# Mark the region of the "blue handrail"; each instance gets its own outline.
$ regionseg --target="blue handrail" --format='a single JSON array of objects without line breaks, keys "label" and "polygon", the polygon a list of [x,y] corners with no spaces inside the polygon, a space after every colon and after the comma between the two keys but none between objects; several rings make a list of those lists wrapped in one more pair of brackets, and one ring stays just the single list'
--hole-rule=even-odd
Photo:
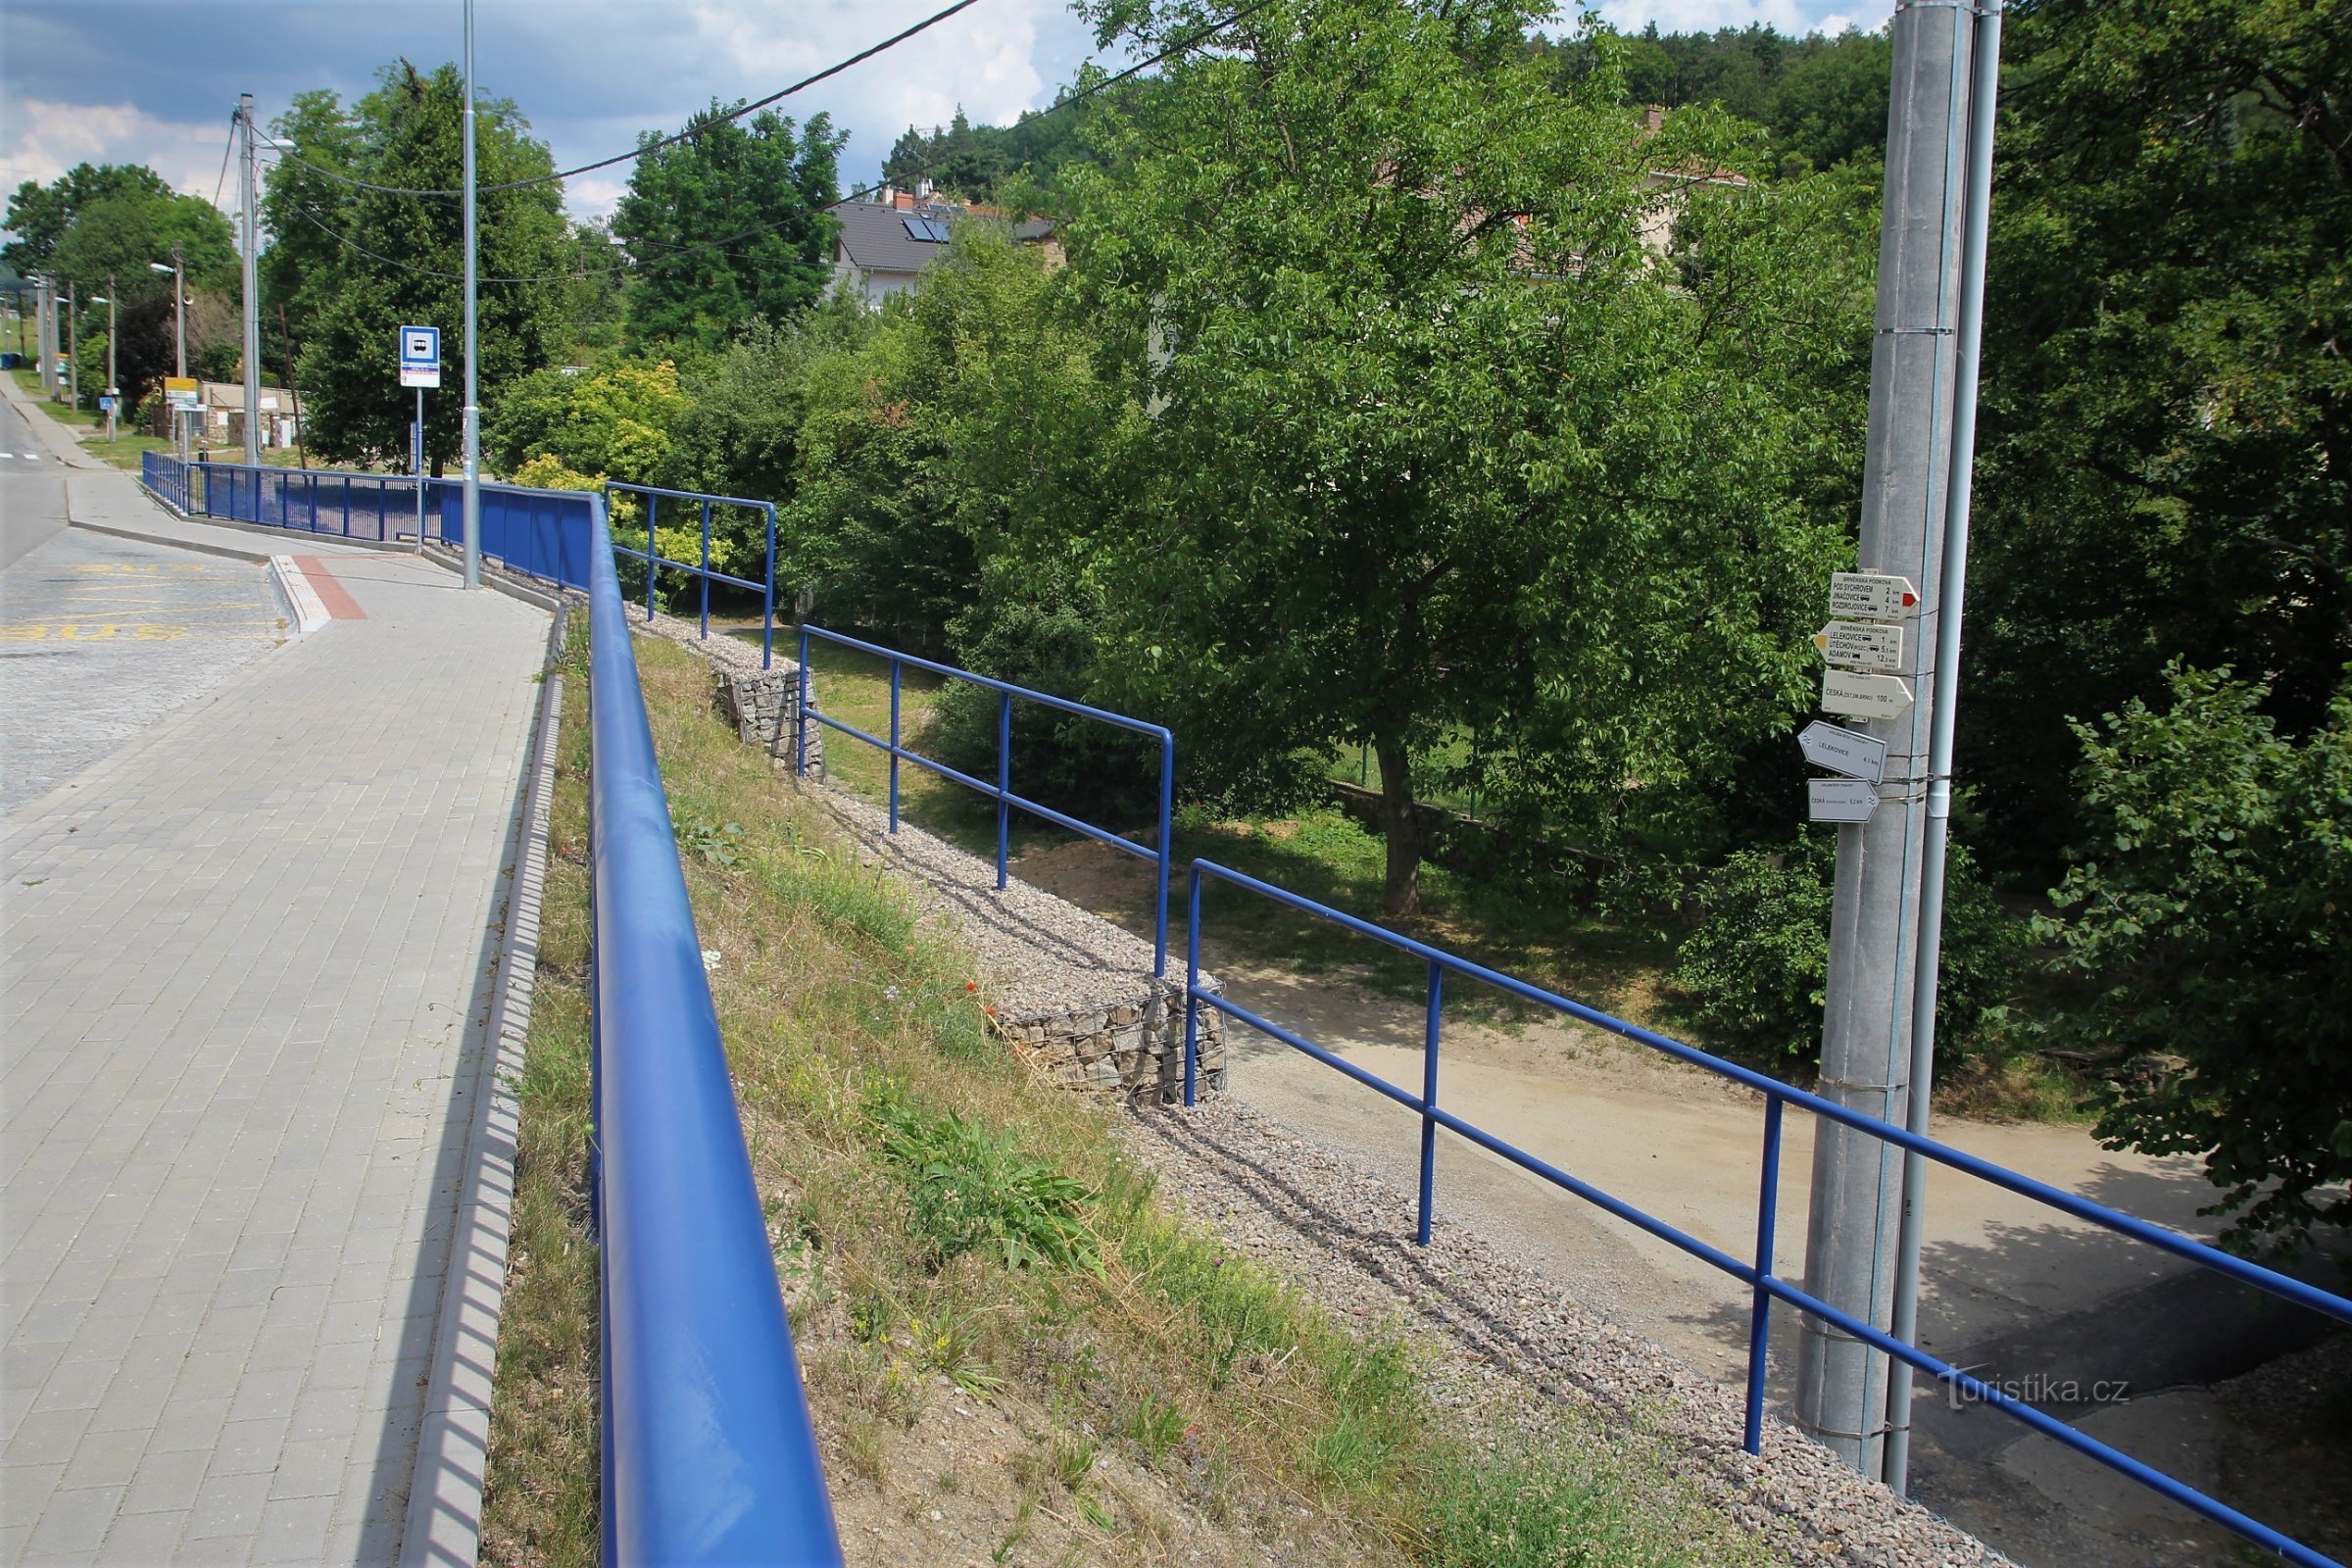
[{"label": "blue handrail", "polygon": [[[604,486],[608,507],[615,491],[645,497],[647,548],[642,552],[614,545],[612,550],[647,564],[646,618],[650,621],[655,612],[658,574],[663,566],[701,579],[701,636],[707,640],[710,632],[710,588],[713,581],[759,593],[762,601],[761,669],[772,668],[772,647],[776,540],[775,507],[772,502],[685,491],[611,480]],[[752,582],[710,568],[713,507],[755,508],[763,514],[765,524],[765,565],[761,582]],[[667,498],[701,504],[701,564],[674,562],[658,553],[657,523],[660,502]]]},{"label": "blue handrail", "polygon": [[[805,624],[800,629],[799,711],[804,717],[796,727],[795,773],[806,775],[808,719],[885,751],[891,757],[888,792],[889,832],[898,832],[902,759],[988,796],[998,802],[997,888],[1007,886],[1010,810],[1018,808],[1155,864],[1154,978],[1166,974],[1168,901],[1171,864],[1174,741],[1171,732],[1162,726]],[[1157,739],[1161,745],[1156,848],[1149,851],[1120,835],[1011,792],[1011,703],[1015,697]],[[906,748],[902,742],[901,702],[904,667],[911,666],[1000,693],[997,780],[991,784]],[[886,740],[820,712],[813,704],[809,678],[809,644],[812,637],[891,662],[891,732]]]},{"label": "blue handrail", "polygon": [[749,1563],[838,1565],[842,1558],[655,754],[601,497],[591,495],[591,620],[594,1106],[606,1348],[603,1412],[607,1473],[603,1541],[607,1563]]},{"label": "blue handrail", "polygon": [[[1431,1241],[1435,1132],[1444,1127],[1733,1277],[1750,1289],[1750,1316],[1744,1442],[1748,1453],[1760,1453],[1770,1303],[1783,1300],[2142,1484],[2171,1499],[2305,1568],[2342,1568],[2334,1560],[2058,1420],[2034,1406],[1790,1285],[1772,1273],[1784,1108],[1793,1105],[2341,1321],[2352,1324],[2352,1300],[1715,1056],[1656,1033],[1212,861],[1195,860],[1190,877],[1184,1071],[1185,1104],[1197,1102],[1199,1008],[1204,1004],[1284,1043],[1422,1115],[1417,1238],[1422,1246]],[[1449,971],[1584,1021],[1762,1093],[1766,1102],[1754,1261],[1737,1258],[1446,1111],[1437,1102],[1443,978]],[[1202,887],[1210,878],[1240,887],[1424,959],[1428,965],[1423,1088],[1417,1097],[1199,984]]]}]

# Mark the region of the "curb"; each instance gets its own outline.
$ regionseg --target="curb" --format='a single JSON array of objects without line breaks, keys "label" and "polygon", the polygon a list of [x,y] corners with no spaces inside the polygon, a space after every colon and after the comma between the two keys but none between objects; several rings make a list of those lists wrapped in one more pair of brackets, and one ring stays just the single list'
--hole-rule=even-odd
[{"label": "curb", "polygon": [[268,577],[293,627],[292,640],[304,637],[325,625],[331,617],[314,588],[292,556],[268,556]]},{"label": "curb", "polygon": [[[484,559],[481,581],[495,590],[540,609],[559,613],[575,599],[566,596],[573,592],[552,582],[545,587],[538,586],[546,579],[525,579]],[[462,554],[439,544],[426,542],[417,553],[424,559],[462,576],[464,567]]]},{"label": "curb", "polygon": [[546,675],[505,915],[504,929],[473,1086],[475,1112],[467,1143],[398,1561],[405,1568],[471,1568],[478,1560],[498,1335],[508,1269],[519,1113],[513,1084],[522,1072],[534,981],[564,682],[557,669],[564,648],[566,612],[559,608],[551,624]]},{"label": "curb", "polygon": [[231,547],[182,539],[164,534],[70,518],[67,525],[71,528],[174,549],[225,558],[265,565],[272,559],[267,552],[242,550]]}]

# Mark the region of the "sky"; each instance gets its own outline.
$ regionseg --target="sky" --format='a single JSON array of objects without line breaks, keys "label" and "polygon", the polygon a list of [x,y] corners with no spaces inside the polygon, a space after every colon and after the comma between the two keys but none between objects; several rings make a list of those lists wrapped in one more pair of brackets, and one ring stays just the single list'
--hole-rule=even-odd
[{"label": "sky", "polygon": [[[265,127],[301,91],[326,87],[349,99],[371,88],[376,72],[403,56],[424,69],[462,56],[461,0],[0,0],[0,192],[86,162],[146,162],[177,188],[234,205],[234,178],[220,179],[237,94],[252,91]],[[564,169],[627,150],[643,129],[672,130],[707,103],[760,97],[866,47],[941,8],[940,0],[476,0],[476,77],[483,94],[512,98]],[[1002,122],[1048,103],[1089,57],[1116,69],[1124,59],[1094,54],[1090,29],[1058,0],[983,0],[923,34],[776,106],[801,121],[821,110],[851,133],[842,171],[846,186],[871,181],[895,138],[907,127],[944,124],[959,107],[976,122]],[[1599,12],[1620,29],[1702,30],[1763,22],[1788,33],[1884,24],[1892,0],[1600,0]],[[626,184],[625,165],[567,181],[566,204],[576,218],[606,217]]]}]

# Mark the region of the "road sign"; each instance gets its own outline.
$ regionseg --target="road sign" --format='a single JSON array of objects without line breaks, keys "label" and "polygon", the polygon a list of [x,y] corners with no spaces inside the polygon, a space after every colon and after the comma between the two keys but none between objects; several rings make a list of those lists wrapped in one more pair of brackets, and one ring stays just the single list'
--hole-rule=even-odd
[{"label": "road sign", "polygon": [[1831,620],[1813,638],[1814,643],[1829,662],[1853,668],[1897,671],[1902,667],[1903,627],[1866,621]]},{"label": "road sign", "polygon": [[199,382],[195,377],[165,377],[164,385],[168,405],[174,409],[196,409],[199,403]]},{"label": "road sign", "polygon": [[1877,790],[1868,782],[1852,779],[1810,779],[1808,783],[1808,820],[1836,822],[1865,822],[1871,817],[1880,800]]},{"label": "road sign", "polygon": [[1913,692],[1906,682],[1894,676],[1855,673],[1834,668],[1823,671],[1821,708],[1833,713],[1880,720],[1897,718],[1913,705]]},{"label": "road sign", "polygon": [[1887,743],[1820,720],[1809,723],[1797,737],[1806,761],[1874,784],[1882,781]]},{"label": "road sign", "polygon": [[1880,620],[1899,620],[1920,602],[1915,588],[1908,579],[1894,575],[1858,572],[1836,572],[1832,574],[1829,612],[1834,616]]},{"label": "road sign", "polygon": [[100,412],[110,414],[114,412],[116,405],[115,397],[108,395],[101,395],[98,400]]},{"label": "road sign", "polygon": [[438,327],[404,325],[398,331],[398,342],[400,376],[402,386],[438,389],[440,385],[440,333]]}]

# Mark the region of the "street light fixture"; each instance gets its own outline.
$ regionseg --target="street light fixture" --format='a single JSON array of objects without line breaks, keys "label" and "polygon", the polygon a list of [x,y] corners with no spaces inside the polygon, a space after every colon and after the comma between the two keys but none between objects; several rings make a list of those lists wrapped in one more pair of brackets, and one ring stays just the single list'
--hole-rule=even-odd
[{"label": "street light fixture", "polygon": [[[171,275],[173,279],[175,363],[174,377],[184,379],[187,375],[184,310],[187,300],[184,291],[184,260],[182,244],[175,242],[172,249],[172,262],[169,265],[154,261],[147,264],[150,270]],[[187,457],[182,411],[173,406],[172,420],[174,443],[180,461],[185,462]]]}]

